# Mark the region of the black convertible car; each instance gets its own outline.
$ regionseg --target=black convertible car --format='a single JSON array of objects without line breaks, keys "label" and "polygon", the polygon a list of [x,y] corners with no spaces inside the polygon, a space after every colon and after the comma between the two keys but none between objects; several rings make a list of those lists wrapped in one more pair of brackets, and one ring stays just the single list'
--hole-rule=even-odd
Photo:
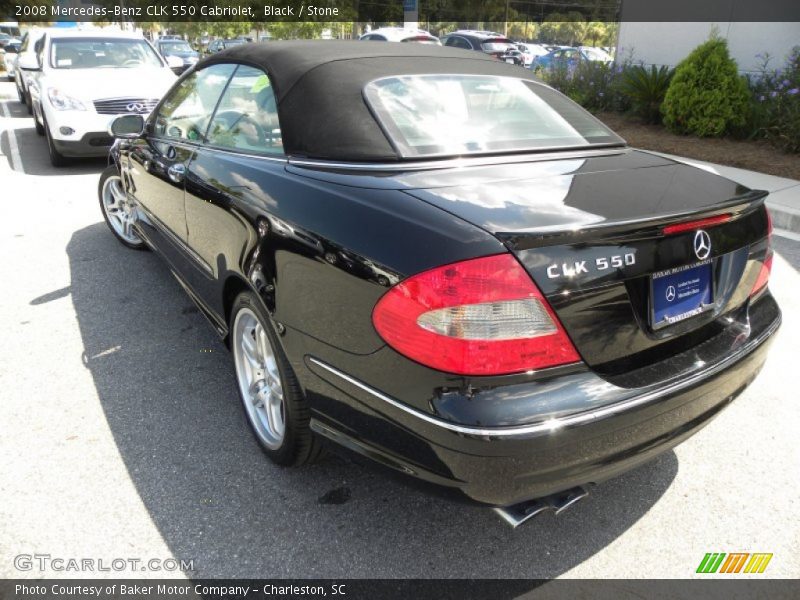
[{"label": "black convertible car", "polygon": [[265,454],[281,465],[299,465],[317,457],[324,440],[470,500],[493,506],[514,525],[547,508],[559,511],[585,495],[588,486],[632,468],[690,437],[729,404],[756,377],[782,316],[767,287],[772,258],[766,195],[705,171],[632,148],[595,118],[526,71],[475,52],[419,45],[354,42],[279,42],[239,46],[205,59],[176,83],[148,119],[131,114],[114,120],[113,164],[103,173],[99,187],[101,210],[115,236],[130,248],[154,248],[231,348],[244,412]]}]

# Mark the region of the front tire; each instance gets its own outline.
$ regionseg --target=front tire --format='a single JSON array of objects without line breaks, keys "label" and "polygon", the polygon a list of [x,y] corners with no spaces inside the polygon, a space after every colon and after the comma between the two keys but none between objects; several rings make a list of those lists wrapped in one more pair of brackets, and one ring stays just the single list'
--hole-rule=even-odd
[{"label": "front tire", "polygon": [[18,97],[18,101],[24,105],[27,105],[26,97],[24,93],[22,91],[18,84],[16,84],[16,79],[15,81],[15,85],[17,92]]},{"label": "front tire", "polygon": [[35,128],[36,133],[40,136],[45,136],[45,127],[43,123],[43,116],[42,118],[42,122],[39,121],[35,112],[32,107],[32,102],[29,94],[28,97],[29,105],[29,113],[33,115]]},{"label": "front tire", "polygon": [[284,466],[299,466],[315,460],[321,452],[320,442],[309,428],[310,417],[307,403],[301,388],[275,334],[268,315],[252,292],[242,292],[234,302],[230,319],[230,336],[239,394],[249,426],[264,453],[275,463]]},{"label": "front tire", "polygon": [[58,168],[66,166],[69,164],[69,160],[57,150],[46,120],[45,120],[43,115],[43,126],[48,147],[48,149],[51,165]]},{"label": "front tire", "polygon": [[131,249],[143,250],[147,248],[144,242],[133,229],[134,217],[133,207],[127,197],[122,180],[116,165],[111,165],[102,172],[99,183],[98,192],[101,210],[106,223],[119,242]]}]

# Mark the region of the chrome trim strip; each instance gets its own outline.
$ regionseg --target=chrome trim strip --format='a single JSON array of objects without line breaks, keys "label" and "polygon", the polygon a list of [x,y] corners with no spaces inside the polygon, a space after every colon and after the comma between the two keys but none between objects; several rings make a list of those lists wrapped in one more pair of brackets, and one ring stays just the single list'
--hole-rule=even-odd
[{"label": "chrome trim strip", "polygon": [[563,159],[586,158],[600,156],[616,155],[630,152],[631,148],[615,145],[608,147],[569,151],[534,153],[519,155],[509,155],[486,157],[463,157],[439,160],[359,163],[355,162],[340,162],[312,159],[305,159],[289,157],[287,162],[291,166],[313,168],[324,170],[385,171],[412,171],[446,169],[481,166],[488,166]]},{"label": "chrome trim strip", "polygon": [[520,426],[491,428],[466,426],[446,421],[442,419],[425,413],[396,400],[339,370],[311,356],[307,357],[309,361],[375,397],[395,407],[428,423],[460,434],[483,437],[506,438],[525,437],[554,432],[560,429],[581,425],[611,416],[656,400],[662,397],[682,390],[721,371],[741,359],[759,346],[778,329],[781,322],[780,318],[775,321],[759,336],[741,347],[738,352],[732,354],[709,368],[698,372],[685,380],[635,396],[612,405],[584,412]]}]

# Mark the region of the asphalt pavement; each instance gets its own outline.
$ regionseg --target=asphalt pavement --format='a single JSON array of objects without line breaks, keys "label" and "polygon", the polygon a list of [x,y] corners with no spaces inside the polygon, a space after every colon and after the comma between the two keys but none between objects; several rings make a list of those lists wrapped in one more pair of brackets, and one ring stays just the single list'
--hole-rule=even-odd
[{"label": "asphalt pavement", "polygon": [[97,200],[98,177],[105,161],[82,161],[60,170],[50,167],[45,144],[8,83],[0,83],[0,403],[0,577],[176,576],[167,571],[73,572],[25,567],[18,555],[47,554],[55,558],[164,560],[172,557],[192,562],[191,577],[318,577],[691,578],[706,552],[768,552],[774,555],[763,577],[800,577],[800,463],[798,394],[794,379],[800,335],[800,242],[776,236],[776,255],[771,287],[784,312],[784,322],[765,368],[753,385],[699,435],[643,467],[594,488],[590,497],[558,517],[548,513],[513,531],[489,509],[452,504],[336,455],[305,469],[283,469],[268,463],[247,430],[235,388],[230,355],[156,255],[124,249],[103,224]]}]

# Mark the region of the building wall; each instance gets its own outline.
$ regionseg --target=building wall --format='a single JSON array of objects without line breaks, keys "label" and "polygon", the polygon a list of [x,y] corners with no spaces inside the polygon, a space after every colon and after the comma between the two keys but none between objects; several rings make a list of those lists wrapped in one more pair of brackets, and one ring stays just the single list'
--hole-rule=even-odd
[{"label": "building wall", "polygon": [[728,22],[712,23],[698,22],[680,23],[658,22],[621,22],[619,30],[617,57],[627,57],[632,53],[634,61],[642,61],[647,64],[666,65],[673,67],[684,58],[698,45],[707,40],[714,25],[722,37],[727,38],[732,57],[737,61],[741,72],[757,71],[762,60],[756,56],[767,52],[774,57],[770,63],[770,67],[781,67],[793,46],[800,46],[800,22]]}]

